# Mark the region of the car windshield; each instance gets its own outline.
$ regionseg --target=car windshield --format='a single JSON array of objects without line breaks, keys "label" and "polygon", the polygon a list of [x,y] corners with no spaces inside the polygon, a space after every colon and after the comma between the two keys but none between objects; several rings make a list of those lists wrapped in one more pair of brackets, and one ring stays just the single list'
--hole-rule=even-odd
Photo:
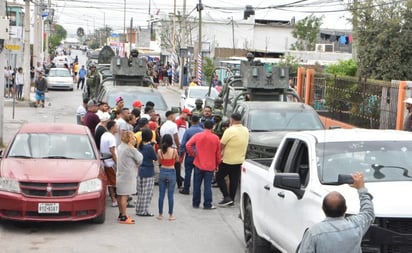
[{"label": "car windshield", "polygon": [[49,77],[71,77],[70,72],[66,69],[51,69],[49,73]]},{"label": "car windshield", "polygon": [[249,128],[251,132],[281,131],[289,130],[293,131],[306,130],[319,130],[324,128],[318,117],[315,113],[311,111],[291,110],[273,111],[269,111],[265,109],[250,110],[248,121],[249,121]]},{"label": "car windshield", "polygon": [[358,171],[364,173],[365,181],[369,182],[392,181],[399,181],[412,180],[412,141],[356,141],[354,142],[342,142],[318,143],[316,147],[318,156],[317,159],[319,178],[322,183],[333,183],[337,181],[339,174],[351,174]]},{"label": "car windshield", "polygon": [[17,135],[14,140],[7,155],[8,158],[34,158],[57,159],[67,159],[88,160],[92,160],[96,159],[91,142],[87,135],[61,134],[35,133],[23,133]]},{"label": "car windshield", "polygon": [[[192,98],[206,98],[209,91],[209,89],[205,88],[207,89],[190,89],[189,92],[189,97]],[[210,97],[212,98],[216,98],[218,95],[216,90],[215,89],[211,89]]]},{"label": "car windshield", "polygon": [[125,107],[131,107],[131,106],[135,100],[139,100],[141,101],[143,105],[148,101],[152,101],[155,105],[155,110],[167,111],[167,106],[163,98],[159,93],[153,92],[142,92],[138,91],[134,92],[129,92],[123,91],[125,92],[111,92],[108,96],[107,100],[111,108],[115,106],[115,101],[116,97],[120,96],[124,99]]}]

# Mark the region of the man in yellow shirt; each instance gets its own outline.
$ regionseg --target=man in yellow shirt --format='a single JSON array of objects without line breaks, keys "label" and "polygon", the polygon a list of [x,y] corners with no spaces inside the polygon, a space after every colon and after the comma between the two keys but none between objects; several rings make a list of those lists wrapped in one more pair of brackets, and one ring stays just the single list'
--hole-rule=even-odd
[{"label": "man in yellow shirt", "polygon": [[[238,112],[231,115],[230,122],[231,126],[225,130],[221,139],[222,151],[222,162],[219,166],[219,170],[216,174],[216,180],[223,195],[223,200],[218,204],[221,206],[233,206],[241,172],[241,165],[245,159],[249,138],[249,130],[241,124],[241,116]],[[228,191],[225,176],[229,176],[229,193]]]},{"label": "man in yellow shirt", "polygon": [[189,85],[189,87],[199,86],[198,85],[198,81],[196,77],[192,77],[192,81]]},{"label": "man in yellow shirt", "polygon": [[[148,119],[144,118],[142,118],[138,121],[139,131],[136,132],[134,136],[135,136],[136,140],[136,146],[138,147],[140,144],[142,140],[142,129],[147,128],[149,129],[149,123]],[[156,132],[152,130],[152,142],[156,143]]]}]

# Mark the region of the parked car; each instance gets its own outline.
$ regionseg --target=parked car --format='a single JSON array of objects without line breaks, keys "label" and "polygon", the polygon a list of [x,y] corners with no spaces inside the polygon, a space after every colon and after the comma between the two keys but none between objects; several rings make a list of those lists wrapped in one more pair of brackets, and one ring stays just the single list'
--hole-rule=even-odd
[{"label": "parked car", "polygon": [[169,109],[165,100],[160,92],[155,89],[147,87],[133,86],[116,86],[108,84],[103,84],[97,97],[97,101],[104,101],[108,103],[111,108],[115,107],[115,103],[116,97],[120,96],[124,99],[125,107],[126,107],[131,109],[134,101],[139,100],[141,101],[143,105],[148,101],[152,101],[155,105],[155,110],[160,116],[164,121],[165,117],[165,112]]},{"label": "parked car", "polygon": [[[181,94],[180,102],[180,106],[182,109],[187,108],[191,110],[195,108],[195,100],[199,98],[203,100],[203,105],[205,105],[205,99],[208,97],[209,87],[205,86],[195,86],[191,87],[187,87],[184,92],[184,93]],[[211,88],[211,92],[209,98],[209,99],[213,100],[218,97],[219,92],[214,88]]]},{"label": "parked car", "polygon": [[61,89],[70,90],[72,91],[74,86],[73,82],[73,78],[69,70],[65,68],[51,68],[47,76],[47,81],[48,89]]},{"label": "parked car", "polygon": [[311,107],[302,103],[290,102],[278,102],[258,101],[254,102],[246,101],[237,105],[234,111],[240,113],[242,116],[242,123],[250,130],[250,136],[247,155],[248,158],[268,158],[273,157],[284,135],[291,131],[314,130],[320,130],[325,128],[317,112]]},{"label": "parked car", "polygon": [[71,63],[71,58],[68,56],[64,55],[62,56],[58,56],[54,57],[53,62],[54,63],[56,67],[61,68],[63,68],[66,63],[68,67],[69,66],[70,66],[72,62]]},{"label": "parked car", "polygon": [[244,234],[248,252],[255,253],[269,252],[272,247],[282,252],[295,252],[307,228],[325,219],[325,215],[322,209],[322,201],[329,192],[338,191],[345,197],[347,209],[346,216],[354,215],[359,212],[360,204],[357,190],[339,182],[339,175],[350,175],[359,171],[364,174],[365,184],[373,198],[376,219],[363,238],[362,245],[363,252],[412,252],[412,202],[408,201],[412,186],[412,168],[411,164],[412,148],[412,136],[409,132],[388,130],[346,129],[335,129],[333,130],[292,132],[285,135],[274,158],[258,159],[246,159],[242,166],[241,184],[241,215],[244,225]]},{"label": "parked car", "polygon": [[18,221],[68,221],[91,220],[97,223],[104,223],[105,219],[106,183],[106,177],[102,165],[101,160],[112,157],[108,155],[104,157],[99,153],[89,129],[85,126],[73,124],[51,123],[27,123],[20,128],[1,156],[0,167],[0,218]]}]

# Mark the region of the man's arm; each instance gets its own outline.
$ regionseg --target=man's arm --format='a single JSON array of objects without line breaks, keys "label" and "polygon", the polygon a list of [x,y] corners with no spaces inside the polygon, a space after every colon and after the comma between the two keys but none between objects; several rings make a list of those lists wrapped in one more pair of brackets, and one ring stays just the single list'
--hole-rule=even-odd
[{"label": "man's arm", "polygon": [[358,172],[352,175],[354,182],[351,186],[357,189],[358,191],[360,202],[360,212],[356,215],[350,216],[346,219],[360,226],[362,230],[362,234],[365,234],[374,220],[375,216],[371,193],[370,195],[364,185],[364,179],[363,174]]},{"label": "man's arm", "polygon": [[116,153],[114,145],[113,147],[109,147],[111,148],[109,149],[112,156],[113,161],[117,164],[117,158]]},{"label": "man's arm", "polygon": [[315,241],[313,237],[312,237],[309,229],[307,229],[304,234],[303,237],[303,238],[296,251],[296,252],[301,253],[315,253]]},{"label": "man's arm", "polygon": [[180,150],[180,144],[179,140],[178,133],[174,133],[173,136],[176,146],[177,150]]},{"label": "man's arm", "polygon": [[196,136],[194,136],[186,143],[185,147],[187,151],[190,156],[195,156],[194,146],[196,142]]}]

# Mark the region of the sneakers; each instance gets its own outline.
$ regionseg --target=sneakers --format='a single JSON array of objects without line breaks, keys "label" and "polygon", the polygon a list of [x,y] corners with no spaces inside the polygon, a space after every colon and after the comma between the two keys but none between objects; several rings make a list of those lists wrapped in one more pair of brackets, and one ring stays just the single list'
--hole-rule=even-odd
[{"label": "sneakers", "polygon": [[115,202],[112,202],[111,206],[114,207],[118,207],[118,205],[117,201],[113,201]]},{"label": "sneakers", "polygon": [[182,189],[178,191],[180,192],[178,193],[185,195],[189,195],[190,194],[189,191]]},{"label": "sneakers", "polygon": [[202,209],[207,210],[215,210],[216,208],[217,207],[213,205],[209,207],[205,207]]},{"label": "sneakers", "polygon": [[227,205],[233,204],[233,200],[229,197],[225,197],[222,201],[217,204],[220,206],[229,206]]}]

